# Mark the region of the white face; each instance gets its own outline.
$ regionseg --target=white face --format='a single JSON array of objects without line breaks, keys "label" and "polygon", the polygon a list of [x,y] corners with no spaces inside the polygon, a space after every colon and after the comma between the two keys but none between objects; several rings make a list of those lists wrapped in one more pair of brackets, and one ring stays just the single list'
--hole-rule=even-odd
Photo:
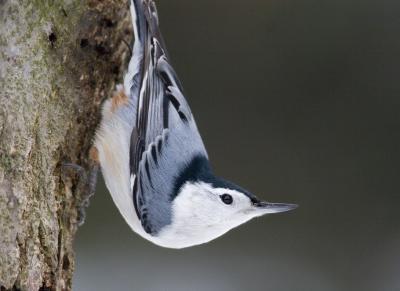
[{"label": "white face", "polygon": [[239,191],[223,188],[214,188],[209,184],[199,182],[197,183],[188,183],[183,186],[180,192],[173,202],[173,211],[172,223],[163,230],[162,230],[158,237],[160,241],[157,243],[166,247],[177,248],[187,247],[204,243],[214,239],[222,235],[231,229],[244,223],[255,217],[269,213],[282,212],[272,207],[258,207],[251,201],[249,197]]}]

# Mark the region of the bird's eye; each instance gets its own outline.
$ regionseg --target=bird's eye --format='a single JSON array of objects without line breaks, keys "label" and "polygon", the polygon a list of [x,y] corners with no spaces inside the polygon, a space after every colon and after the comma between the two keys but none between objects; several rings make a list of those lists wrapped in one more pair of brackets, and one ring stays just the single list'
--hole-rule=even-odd
[{"label": "bird's eye", "polygon": [[224,203],[228,205],[232,204],[233,200],[232,196],[228,194],[222,194],[224,195],[220,195],[220,197],[223,202]]}]

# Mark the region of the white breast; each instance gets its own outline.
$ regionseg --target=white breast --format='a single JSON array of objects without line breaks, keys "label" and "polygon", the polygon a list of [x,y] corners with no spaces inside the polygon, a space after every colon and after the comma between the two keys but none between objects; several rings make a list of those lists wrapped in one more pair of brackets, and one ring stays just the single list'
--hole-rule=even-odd
[{"label": "white breast", "polygon": [[132,125],[126,122],[123,115],[111,111],[111,101],[109,100],[103,104],[103,117],[101,123],[97,132],[94,144],[98,151],[101,168],[105,182],[114,202],[118,208],[121,214],[132,229],[137,233],[145,238],[149,239],[149,235],[142,228],[141,223],[136,214],[134,207],[132,193],[130,186],[129,151],[130,145],[130,137],[132,129]]}]

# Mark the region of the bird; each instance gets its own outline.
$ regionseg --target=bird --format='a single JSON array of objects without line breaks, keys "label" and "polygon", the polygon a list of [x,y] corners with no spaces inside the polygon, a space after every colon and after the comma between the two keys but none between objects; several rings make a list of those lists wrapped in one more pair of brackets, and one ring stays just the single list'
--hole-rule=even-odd
[{"label": "bird", "polygon": [[159,20],[155,2],[151,0],[131,0],[130,7],[133,28],[134,40],[132,55],[122,84],[118,86],[113,97],[105,101],[102,107],[101,120],[94,139],[94,148],[105,183],[119,211],[132,230],[144,238],[161,247],[177,249],[185,248],[206,243],[219,237],[234,228],[254,218],[267,214],[289,211],[296,208],[297,204],[273,203],[262,201],[249,191],[229,181],[214,174],[207,152],[188,103],[184,95],[181,83],[171,63],[159,26]]}]

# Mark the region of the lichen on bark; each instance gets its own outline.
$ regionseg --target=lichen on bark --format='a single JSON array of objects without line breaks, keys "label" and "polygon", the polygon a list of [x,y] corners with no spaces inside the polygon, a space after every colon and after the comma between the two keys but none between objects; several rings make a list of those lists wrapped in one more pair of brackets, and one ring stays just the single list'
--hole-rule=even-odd
[{"label": "lichen on bark", "polygon": [[87,156],[99,117],[100,103],[108,97],[119,80],[129,57],[128,44],[132,39],[128,5],[126,1],[116,1],[38,0],[32,1],[0,0],[0,285],[1,290],[70,290],[74,261],[72,243],[76,232],[80,197],[74,190],[77,179],[62,179],[61,166],[62,162],[71,162],[88,167]]}]

